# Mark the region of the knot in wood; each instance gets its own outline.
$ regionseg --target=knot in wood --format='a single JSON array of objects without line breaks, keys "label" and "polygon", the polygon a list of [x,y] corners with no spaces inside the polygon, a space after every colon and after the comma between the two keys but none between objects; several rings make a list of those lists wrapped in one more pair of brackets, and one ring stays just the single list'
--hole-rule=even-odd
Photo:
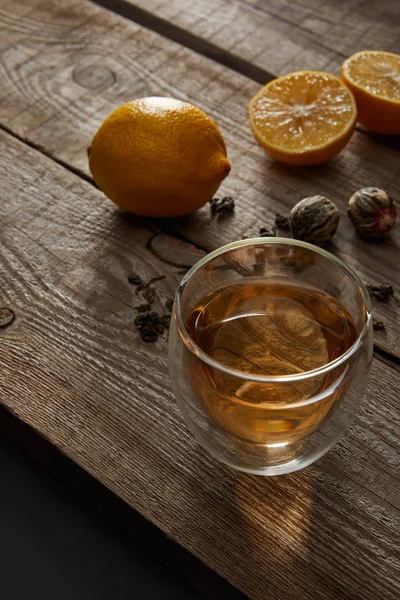
[{"label": "knot in wood", "polygon": [[2,307],[1,309],[0,307],[0,328],[3,328],[9,325],[15,318],[15,313],[10,309],[6,307]]},{"label": "knot in wood", "polygon": [[90,65],[80,64],[75,67],[72,74],[73,81],[79,85],[88,89],[98,89],[104,91],[113,85],[116,81],[115,73],[108,67],[103,65]]}]

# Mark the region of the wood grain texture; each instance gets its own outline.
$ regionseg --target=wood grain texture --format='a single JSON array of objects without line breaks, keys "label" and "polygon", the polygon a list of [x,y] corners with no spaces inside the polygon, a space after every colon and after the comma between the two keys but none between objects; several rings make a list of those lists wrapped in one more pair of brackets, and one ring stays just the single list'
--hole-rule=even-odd
[{"label": "wood grain texture", "polygon": [[[398,155],[359,134],[341,157],[321,169],[289,170],[272,163],[256,148],[246,123],[245,108],[255,84],[87,2],[22,1],[1,3],[0,23],[8,32],[0,41],[2,94],[0,123],[67,168],[6,134],[1,134],[0,272],[0,304],[12,307],[17,316],[13,324],[0,332],[0,378],[2,403],[152,522],[254,599],[333,599],[394,600],[400,594],[399,519],[399,369],[375,359],[368,399],[348,435],[326,458],[304,472],[269,480],[235,473],[215,463],[198,446],[184,426],[167,383],[165,338],[154,345],[143,345],[133,325],[136,304],[140,303],[126,277],[134,271],[146,279],[163,273],[168,277],[157,284],[159,309],[173,293],[184,270],[211,248],[246,234],[256,234],[260,225],[271,225],[275,209],[284,212],[299,198],[322,190],[345,209],[344,197],[360,185],[384,183],[394,195],[397,190]],[[135,96],[152,94],[174,95],[197,102],[220,122],[227,141],[234,170],[223,190],[240,198],[235,216],[212,221],[207,207],[191,218],[165,224],[123,216],[95,188],[67,169],[88,176],[85,151],[97,126],[116,105]],[[344,220],[334,249],[373,283],[398,278],[398,232],[385,244],[372,246],[360,240]],[[399,353],[397,307],[379,307],[389,328],[380,343],[390,352]],[[183,235],[196,242],[196,246],[178,237]]]},{"label": "wood grain texture", "polygon": [[[0,173],[1,214],[0,305],[12,307],[16,314],[15,322],[0,333],[0,375],[1,403],[156,525],[253,599],[296,600],[334,599],[395,600],[400,594],[399,517],[400,414],[398,402],[399,370],[375,359],[367,400],[348,434],[329,455],[305,471],[278,478],[260,478],[241,474],[220,465],[202,451],[184,425],[167,382],[166,339],[154,345],[142,344],[132,324],[137,300],[127,277],[134,270],[146,279],[167,271],[168,277],[157,285],[159,303],[171,294],[181,276],[181,268],[167,267],[145,248],[155,226],[144,220],[124,217],[105,200],[101,193],[39,152],[1,132],[0,139],[4,169]],[[200,251],[175,239],[174,259],[196,260]],[[168,253],[171,246],[167,239],[162,252]]]},{"label": "wood grain texture", "polygon": [[[88,2],[73,0],[62,6],[54,1],[22,0],[14,10],[5,6],[0,12],[0,26],[6,27],[11,40],[9,45],[2,42],[0,73],[1,89],[0,121],[11,131],[56,159],[88,177],[86,149],[102,120],[118,105],[135,97],[150,95],[173,96],[196,103],[217,121],[226,139],[233,171],[221,187],[221,193],[233,194],[237,199],[235,215],[222,219],[212,218],[208,206],[189,217],[175,221],[174,227],[201,247],[210,250],[241,237],[258,235],[259,227],[273,225],[276,212],[287,213],[296,202],[306,196],[322,193],[337,203],[342,215],[339,230],[330,249],[354,268],[367,283],[378,284],[387,281],[399,287],[400,231],[398,226],[385,243],[368,243],[358,235],[345,215],[347,200],[357,188],[371,185],[385,188],[397,199],[400,195],[400,187],[397,175],[400,163],[400,154],[357,132],[345,151],[324,166],[311,168],[290,168],[272,161],[255,143],[247,121],[247,102],[259,87],[255,83],[197,54]],[[375,304],[375,318],[385,321],[386,329],[376,334],[376,344],[385,351],[400,357],[400,339],[398,333],[400,306],[392,301],[389,305]]]},{"label": "wood grain texture", "polygon": [[[325,0],[228,0],[138,0],[122,0],[156,15],[173,24],[185,29],[225,50],[250,62],[276,76],[299,69],[328,70],[339,75],[342,62],[353,53],[365,49],[376,49],[396,52],[400,50],[399,32],[400,18],[400,6],[396,0],[386,0],[379,2],[368,0],[361,3],[356,0],[333,2]],[[107,4],[111,7],[113,2],[108,0]]]}]

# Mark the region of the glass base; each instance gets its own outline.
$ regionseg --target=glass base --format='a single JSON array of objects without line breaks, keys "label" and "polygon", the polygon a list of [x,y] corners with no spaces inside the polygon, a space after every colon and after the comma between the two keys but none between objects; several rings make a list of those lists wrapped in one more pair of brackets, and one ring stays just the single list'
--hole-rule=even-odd
[{"label": "glass base", "polygon": [[228,434],[214,431],[212,436],[203,434],[202,429],[198,427],[185,415],[186,424],[202,447],[212,456],[219,461],[234,469],[250,474],[264,476],[274,476],[287,474],[303,469],[318,460],[333,447],[343,432],[341,431],[318,451],[310,444],[309,440],[303,440],[281,444],[257,444],[245,442],[231,436],[227,439]]}]

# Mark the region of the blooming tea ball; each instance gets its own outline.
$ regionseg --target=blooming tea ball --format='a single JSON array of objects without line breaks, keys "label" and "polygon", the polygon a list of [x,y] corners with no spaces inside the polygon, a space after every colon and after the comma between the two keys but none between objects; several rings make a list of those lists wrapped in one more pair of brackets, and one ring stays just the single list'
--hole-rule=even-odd
[{"label": "blooming tea ball", "polygon": [[294,238],[302,240],[319,245],[325,245],[332,237],[337,229],[340,217],[339,212],[335,204],[330,200],[323,196],[318,195],[303,199],[292,208],[289,218],[291,231]]},{"label": "blooming tea ball", "polygon": [[379,238],[388,235],[395,223],[397,215],[396,206],[394,202],[384,190],[372,187],[368,187],[356,191],[350,199],[347,208],[347,212],[350,219],[359,232],[365,236],[373,238]]}]

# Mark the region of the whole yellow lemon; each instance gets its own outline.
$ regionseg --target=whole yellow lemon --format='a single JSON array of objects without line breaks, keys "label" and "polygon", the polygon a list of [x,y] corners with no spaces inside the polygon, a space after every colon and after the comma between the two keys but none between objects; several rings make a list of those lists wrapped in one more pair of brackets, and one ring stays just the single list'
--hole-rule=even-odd
[{"label": "whole yellow lemon", "polygon": [[116,109],[103,123],[95,135],[91,146],[88,151],[90,169],[96,183],[109,198],[124,210],[140,215],[154,217],[173,217],[191,213],[199,208],[212,198],[222,181],[231,172],[223,137],[214,121],[194,105],[171,98],[157,97],[148,97],[131,101]]}]

